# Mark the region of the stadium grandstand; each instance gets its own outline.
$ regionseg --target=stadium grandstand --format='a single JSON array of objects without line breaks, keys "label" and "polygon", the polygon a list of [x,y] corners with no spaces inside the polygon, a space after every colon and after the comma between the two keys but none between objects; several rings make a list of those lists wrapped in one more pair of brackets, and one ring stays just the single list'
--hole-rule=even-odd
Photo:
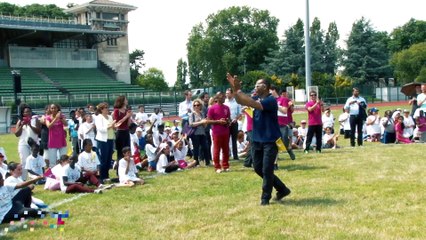
[{"label": "stadium grandstand", "polygon": [[96,0],[83,4],[74,6],[64,11],[73,17],[69,19],[49,19],[36,17],[0,16],[0,45],[2,49],[0,53],[0,100],[3,105],[14,101],[14,78],[12,74],[21,76],[21,92],[17,94],[18,98],[29,103],[44,99],[51,102],[72,97],[77,98],[81,95],[93,97],[97,102],[104,101],[111,97],[126,93],[142,93],[144,89],[130,84],[128,30],[128,12],[137,9],[133,6],[107,0]]}]

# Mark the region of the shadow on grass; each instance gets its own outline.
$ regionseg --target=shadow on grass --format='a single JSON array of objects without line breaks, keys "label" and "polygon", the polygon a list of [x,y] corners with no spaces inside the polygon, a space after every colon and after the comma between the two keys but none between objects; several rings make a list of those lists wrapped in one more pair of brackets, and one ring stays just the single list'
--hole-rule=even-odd
[{"label": "shadow on grass", "polygon": [[286,199],[282,201],[277,202],[277,204],[287,205],[300,206],[330,206],[340,204],[344,202],[342,201],[338,201],[333,199],[327,198],[304,198],[300,199]]},{"label": "shadow on grass", "polygon": [[313,166],[305,165],[296,164],[292,165],[281,166],[279,167],[280,171],[281,169],[289,171],[304,170],[315,170],[322,169],[326,169],[329,167],[323,166]]}]

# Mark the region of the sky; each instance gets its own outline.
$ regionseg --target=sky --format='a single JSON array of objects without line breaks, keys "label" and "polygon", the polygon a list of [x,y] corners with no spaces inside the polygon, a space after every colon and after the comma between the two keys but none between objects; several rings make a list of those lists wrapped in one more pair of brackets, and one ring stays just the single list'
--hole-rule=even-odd
[{"label": "sky", "polygon": [[[115,0],[113,1],[132,5],[139,8],[129,13],[129,52],[138,49],[145,51],[144,60],[146,66],[144,70],[153,67],[162,70],[170,87],[176,80],[177,63],[180,58],[186,61],[186,44],[191,30],[196,24],[204,23],[209,15],[232,6],[246,6],[262,10],[268,10],[270,14],[280,20],[277,31],[278,36],[281,40],[285,30],[294,25],[299,18],[304,22],[306,17],[306,0],[179,0]],[[363,17],[370,21],[375,30],[391,32],[395,28],[403,25],[413,18],[419,20],[426,20],[426,0],[309,0],[310,23],[316,17],[320,19],[322,29],[326,31],[330,22],[336,22],[340,37],[339,45],[345,47],[344,40],[346,40],[352,28],[352,24]],[[91,0],[15,0],[6,2],[22,6],[34,3],[45,4],[54,4],[65,9],[68,3],[83,4]]]}]

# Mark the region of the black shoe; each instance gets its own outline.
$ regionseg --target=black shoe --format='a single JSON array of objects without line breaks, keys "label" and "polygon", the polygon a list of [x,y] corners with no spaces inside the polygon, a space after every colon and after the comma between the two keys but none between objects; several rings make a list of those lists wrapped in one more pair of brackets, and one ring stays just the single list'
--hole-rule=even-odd
[{"label": "black shoe", "polygon": [[261,206],[265,206],[269,205],[269,201],[270,200],[262,199],[260,204]]},{"label": "black shoe", "polygon": [[282,200],[283,198],[287,196],[291,193],[290,189],[287,188],[287,190],[282,192],[277,192],[275,200],[278,201]]},{"label": "black shoe", "polygon": [[243,166],[247,168],[251,168],[253,167],[249,164],[244,164]]},{"label": "black shoe", "polygon": [[288,152],[290,156],[291,160],[295,160],[296,158],[296,157],[293,151],[291,150],[288,151]]}]

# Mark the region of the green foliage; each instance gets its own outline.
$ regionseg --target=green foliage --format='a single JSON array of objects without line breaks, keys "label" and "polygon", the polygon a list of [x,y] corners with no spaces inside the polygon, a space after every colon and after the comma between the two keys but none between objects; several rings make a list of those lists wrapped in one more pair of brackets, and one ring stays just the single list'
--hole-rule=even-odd
[{"label": "green foliage", "polygon": [[242,81],[242,90],[248,92],[254,89],[255,84],[257,80],[262,79],[270,79],[270,77],[266,72],[262,71],[250,71],[243,75],[241,79]]},{"label": "green foliage", "polygon": [[336,98],[337,97],[343,97],[347,96],[345,93],[351,90],[352,85],[352,81],[348,78],[340,75],[336,75],[334,79],[334,84],[333,86]]},{"label": "green foliage", "polygon": [[354,23],[349,37],[347,41],[347,49],[344,53],[346,58],[343,62],[344,68],[344,75],[349,76],[354,79],[355,84],[361,84],[378,82],[379,78],[386,78],[391,76],[391,69],[389,65],[389,54],[387,48],[387,43],[389,39],[385,32],[378,32],[373,29],[369,21],[363,18],[362,19]]},{"label": "green foliage", "polygon": [[37,17],[50,18],[68,18],[72,16],[63,11],[63,9],[53,4],[42,5],[37,3],[21,7],[17,5],[11,4],[4,2],[0,3],[0,12],[5,15],[24,16],[32,17],[33,16]]},{"label": "green foliage", "polygon": [[[188,60],[191,85],[195,82],[203,81],[206,79],[211,80],[213,85],[222,85],[226,83],[226,73],[230,72],[234,74],[241,75],[246,72],[259,69],[260,64],[264,63],[265,58],[268,54],[269,49],[277,49],[277,44],[278,40],[276,30],[278,23],[278,19],[270,16],[268,11],[254,9],[247,7],[231,7],[209,16],[206,20],[206,28],[201,24],[194,27],[190,35],[187,46],[188,52]],[[200,86],[198,83],[193,86]]]},{"label": "green foliage", "polygon": [[161,70],[154,68],[149,68],[149,69],[145,71],[139,76],[138,76],[136,81],[139,86],[143,87],[148,90],[157,91],[166,91],[168,90],[168,86],[165,80],[164,74]]},{"label": "green foliage", "polygon": [[133,84],[135,83],[137,78],[140,74],[139,70],[140,71],[145,65],[144,60],[144,54],[145,54],[143,50],[135,49],[134,51],[129,54],[130,69],[131,79],[131,83]]},{"label": "green foliage", "polygon": [[421,43],[426,41],[426,21],[411,19],[405,24],[401,27],[394,29],[390,35],[389,48],[392,54],[409,48],[414,44]]},{"label": "green foliage", "polygon": [[178,60],[177,71],[177,79],[174,86],[176,90],[184,90],[188,89],[188,85],[186,84],[187,72],[187,63],[181,59]]},{"label": "green foliage", "polygon": [[395,73],[399,80],[399,83],[403,84],[415,81],[422,82],[426,77],[425,73],[426,69],[426,42],[415,44],[409,48],[396,53],[392,56],[391,63],[395,70]]}]

